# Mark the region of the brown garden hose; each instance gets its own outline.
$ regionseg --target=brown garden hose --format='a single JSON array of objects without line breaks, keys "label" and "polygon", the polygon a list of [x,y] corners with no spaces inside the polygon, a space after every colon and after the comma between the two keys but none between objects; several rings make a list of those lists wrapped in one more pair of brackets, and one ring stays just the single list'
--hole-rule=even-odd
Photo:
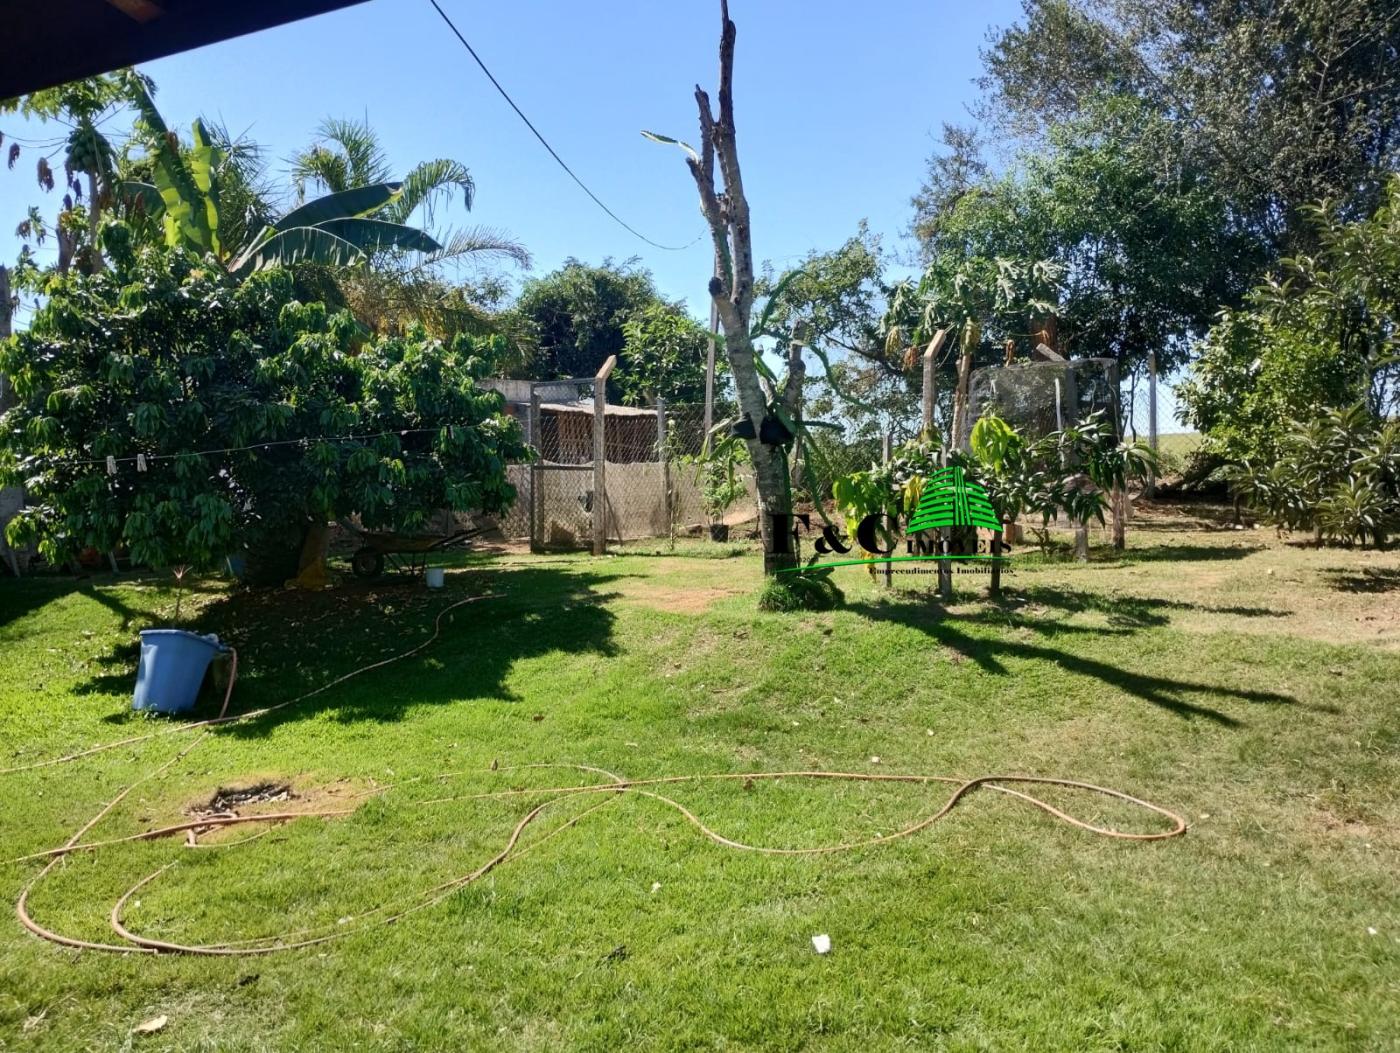
[{"label": "brown garden hose", "polygon": [[[27,911],[28,892],[66,855],[131,841],[158,839],[194,829],[252,823],[275,823],[310,817],[330,817],[348,814],[351,809],[328,809],[241,816],[218,816],[169,826],[118,839],[80,844],[79,840],[131,790],[130,786],[62,846],[24,859],[48,858],[47,864],[24,889],[16,910],[23,925],[38,936],[67,946],[124,953],[178,953],[215,956],[257,955],[309,947],[364,931],[372,925],[389,925],[475,882],[501,864],[529,849],[516,849],[523,834],[549,807],[570,798],[593,794],[607,794],[607,799],[570,819],[530,846],[534,847],[621,796],[633,793],[661,802],[679,813],[706,838],[731,849],[786,856],[814,855],[850,851],[889,843],[925,830],[947,816],[969,792],[984,786],[1024,801],[1077,828],[1105,837],[1141,841],[1175,838],[1187,830],[1187,820],[1169,810],[1117,790],[1068,779],[1018,775],[988,775],[965,780],[944,776],[863,773],[815,770],[709,774],[630,780],[608,773],[613,782],[467,795],[421,802],[425,805],[524,794],[550,794],[518,821],[501,849],[477,868],[418,893],[395,911],[387,903],[364,913],[341,919],[333,931],[301,930],[224,943],[186,944],[149,938],[132,931],[121,918],[129,899],[176,865],[170,862],[138,881],[115,902],[108,921],[125,945],[99,943],[61,935],[38,924]],[[895,832],[858,841],[804,847],[748,845],[715,831],[684,805],[648,787],[686,783],[741,780],[747,783],[781,778],[929,784],[936,781],[957,786],[938,810]],[[1063,787],[1094,792],[1147,809],[1171,821],[1169,830],[1134,832],[1098,826],[1072,816],[1045,801],[1004,784],[1008,783]],[[193,747],[193,743],[147,779],[171,766]],[[578,765],[578,771],[601,771]]]},{"label": "brown garden hose", "polygon": [[[1021,800],[1076,828],[1104,837],[1138,841],[1164,840],[1185,833],[1187,820],[1172,811],[1120,791],[1075,780],[1025,775],[986,775],[964,780],[948,776],[807,770],[665,776],[631,781],[599,767],[574,764],[538,764],[523,768],[559,768],[607,777],[606,782],[532,789],[519,789],[435,798],[417,803],[424,807],[456,801],[546,794],[548,798],[533,807],[516,823],[501,849],[475,869],[419,892],[400,905],[389,903],[340,920],[330,932],[312,928],[220,943],[186,944],[150,938],[133,931],[123,920],[123,910],[132,897],[175,866],[171,861],[140,880],[117,899],[108,917],[112,929],[125,944],[103,943],[64,935],[38,924],[27,909],[30,893],[66,856],[139,840],[157,840],[185,833],[193,847],[226,848],[248,841],[199,845],[198,831],[244,824],[275,824],[308,817],[329,818],[351,814],[352,808],[304,810],[249,815],[219,814],[108,840],[85,842],[81,840],[135,788],[170,769],[209,736],[206,729],[171,758],[118,793],[61,846],[10,861],[47,861],[23,887],[15,908],[23,927],[41,938],[68,947],[119,953],[178,953],[213,956],[258,955],[314,946],[391,923],[438,903],[475,882],[509,859],[516,858],[582,821],[585,817],[629,794],[655,800],[675,810],[707,839],[730,849],[785,856],[821,855],[882,845],[920,833],[947,816],[971,791],[985,787]],[[956,788],[936,811],[890,834],[826,845],[795,847],[753,845],[734,840],[706,825],[693,811],[653,787],[690,783],[741,780],[745,785],[784,778],[878,783],[951,784]],[[457,600],[438,613],[431,636],[410,650],[355,670],[286,702],[232,717],[225,716],[236,672],[236,653],[220,716],[88,749],[59,758],[0,771],[0,775],[74,761],[110,749],[163,735],[254,719],[313,697],[351,678],[418,653],[439,637],[443,618],[454,609],[492,594]],[[1052,786],[1092,792],[1146,809],[1170,821],[1170,829],[1145,832],[1123,831],[1086,822],[1008,784]],[[604,795],[604,799],[520,848],[524,832],[556,803],[589,795]],[[455,772],[406,780],[398,785],[429,780],[442,780],[466,773]],[[387,793],[395,787],[386,785],[357,796]]]}]

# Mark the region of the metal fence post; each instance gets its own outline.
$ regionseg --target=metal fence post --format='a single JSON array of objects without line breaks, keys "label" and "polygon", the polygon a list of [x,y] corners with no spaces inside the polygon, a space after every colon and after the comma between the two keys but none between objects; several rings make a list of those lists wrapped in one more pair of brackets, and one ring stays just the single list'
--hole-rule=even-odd
[{"label": "metal fence post", "polygon": [[660,463],[663,489],[663,506],[668,535],[674,542],[674,528],[672,488],[668,451],[666,406],[664,398],[657,396],[656,401],[657,429],[657,458]]},{"label": "metal fence post", "polygon": [[606,484],[606,382],[616,363],[616,355],[607,359],[595,377],[593,396],[594,412],[593,443],[593,477],[594,489],[593,512],[593,555],[602,555],[606,553],[607,503]]}]

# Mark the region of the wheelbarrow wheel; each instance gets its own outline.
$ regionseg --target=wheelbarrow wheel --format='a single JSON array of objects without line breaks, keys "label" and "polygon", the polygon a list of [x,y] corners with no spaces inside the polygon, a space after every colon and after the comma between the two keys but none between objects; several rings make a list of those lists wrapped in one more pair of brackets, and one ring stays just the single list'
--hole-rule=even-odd
[{"label": "wheelbarrow wheel", "polygon": [[384,566],[384,557],[380,552],[368,547],[359,549],[353,554],[351,562],[352,570],[356,577],[363,579],[372,579],[377,577],[382,573]]}]

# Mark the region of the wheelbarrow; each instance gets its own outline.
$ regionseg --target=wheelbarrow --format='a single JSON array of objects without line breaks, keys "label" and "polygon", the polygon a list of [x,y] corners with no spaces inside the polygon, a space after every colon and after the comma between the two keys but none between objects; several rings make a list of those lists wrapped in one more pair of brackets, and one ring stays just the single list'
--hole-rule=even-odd
[{"label": "wheelbarrow", "polygon": [[455,548],[466,548],[474,537],[485,532],[480,529],[455,532],[449,535],[411,535],[388,532],[375,532],[356,530],[363,543],[351,556],[351,568],[356,577],[367,580],[376,578],[382,574],[386,567],[410,577],[423,576],[430,555]]}]

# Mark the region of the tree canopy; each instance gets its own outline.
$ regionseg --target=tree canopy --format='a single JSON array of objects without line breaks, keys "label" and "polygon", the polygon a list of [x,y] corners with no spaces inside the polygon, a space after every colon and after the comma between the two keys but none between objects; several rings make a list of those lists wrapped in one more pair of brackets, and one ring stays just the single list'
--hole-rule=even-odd
[{"label": "tree canopy", "polygon": [[1400,177],[1394,178],[1381,207],[1368,219],[1347,223],[1338,209],[1319,206],[1308,211],[1318,252],[1285,260],[1282,273],[1259,284],[1241,308],[1224,312],[1202,347],[1200,357],[1179,393],[1189,421],[1208,438],[1212,450],[1232,460],[1269,461],[1279,453],[1281,440],[1294,421],[1305,421],[1325,409],[1361,404],[1379,419],[1400,414],[1400,210]]},{"label": "tree canopy", "polygon": [[534,380],[594,376],[609,356],[619,355],[620,364],[612,382],[617,393],[635,404],[657,394],[674,403],[698,403],[704,398],[704,370],[708,335],[680,306],[661,297],[649,272],[628,262],[619,265],[607,259],[595,267],[571,258],[553,272],[525,283],[507,321],[522,350],[516,373]]},{"label": "tree canopy", "polygon": [[1038,141],[1055,124],[1098,120],[1105,99],[1130,100],[1152,117],[1136,134],[1129,127],[1116,129],[1130,148],[1152,147],[1165,185],[1182,172],[1206,172],[1240,221],[1277,254],[1297,253],[1313,244],[1306,207],[1323,200],[1334,201],[1343,218],[1364,218],[1378,206],[1386,176],[1400,162],[1400,22],[1389,4],[1357,0],[1023,0],[1023,20],[995,34],[983,54],[987,95],[982,112],[995,125]]},{"label": "tree canopy", "polygon": [[129,227],[114,221],[102,231],[109,267],[91,276],[75,271],[48,281],[46,302],[27,329],[0,344],[0,370],[11,377],[17,403],[0,418],[0,472],[6,483],[24,483],[28,503],[6,532],[13,544],[36,542],[48,559],[61,560],[84,548],[128,549],[135,561],[153,565],[208,564],[243,546],[296,543],[305,527],[354,512],[370,528],[420,529],[438,509],[500,511],[514,499],[503,468],[526,455],[516,423],[500,413],[500,396],[474,386],[504,350],[501,341],[460,338],[448,346],[418,333],[370,342],[351,315],[294,299],[292,277],[276,268],[239,280],[183,248],[134,244]]},{"label": "tree canopy", "polygon": [[[1302,258],[1320,247],[1311,209],[1321,201],[1340,220],[1362,220],[1378,208],[1387,175],[1400,165],[1400,22],[1386,6],[1366,0],[1253,0],[1242,3],[1188,0],[1024,0],[1021,19],[993,33],[983,55],[982,129],[945,126],[943,149],[935,153],[914,203],[912,230],[927,265],[985,257],[1054,260],[1065,269],[1055,328],[1062,353],[1115,357],[1125,378],[1141,368],[1149,352],[1168,375],[1188,363],[1221,309],[1240,308],[1249,290],[1291,258]],[[999,173],[984,152],[992,135],[1011,144],[1009,163]]]}]

